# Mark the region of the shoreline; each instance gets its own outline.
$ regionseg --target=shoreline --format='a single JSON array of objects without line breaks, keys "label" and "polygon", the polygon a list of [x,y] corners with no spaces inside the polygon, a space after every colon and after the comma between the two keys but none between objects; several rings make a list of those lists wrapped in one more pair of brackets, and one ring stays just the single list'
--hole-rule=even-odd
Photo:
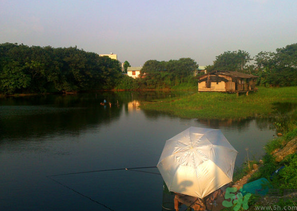
[{"label": "shoreline", "polygon": [[4,95],[6,94],[0,94],[0,98],[7,97],[19,97],[28,96],[47,95],[74,95],[82,93],[86,93],[103,92],[117,92],[134,91],[138,92],[155,91],[165,92],[176,91],[196,91],[196,89],[175,89],[167,88],[164,88],[160,89],[122,89],[98,90],[81,91],[77,91],[62,93],[64,92],[46,93],[22,93],[10,94]]},{"label": "shoreline", "polygon": [[243,95],[238,96],[234,94],[211,92],[195,93],[191,95],[157,100],[153,102],[144,102],[140,107],[145,110],[160,111],[169,113],[172,115],[183,118],[215,119],[243,119],[257,117],[263,117],[267,118],[276,115],[273,113],[276,109],[276,105],[283,103],[297,104],[297,87],[273,88],[269,88],[259,87],[259,91],[251,94],[247,96]]}]

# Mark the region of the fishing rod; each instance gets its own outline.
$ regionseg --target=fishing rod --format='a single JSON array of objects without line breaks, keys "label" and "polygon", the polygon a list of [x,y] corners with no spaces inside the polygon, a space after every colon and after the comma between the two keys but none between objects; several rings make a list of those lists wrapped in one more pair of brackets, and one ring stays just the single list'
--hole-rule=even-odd
[{"label": "fishing rod", "polygon": [[139,170],[142,169],[147,169],[158,168],[155,166],[148,166],[144,167],[137,167],[123,168],[119,168],[103,169],[96,170],[86,171],[75,172],[67,173],[52,175],[47,176],[50,177],[62,176],[71,175],[80,174],[95,173],[100,172],[117,171],[121,171],[123,170],[127,171],[129,170],[133,171],[137,171],[147,173],[148,173],[156,174],[161,175],[158,173],[143,171]]},{"label": "fishing rod", "polygon": [[114,171],[121,171],[123,170],[128,171],[128,170],[137,172],[154,174],[159,175],[160,175],[160,173],[144,171],[140,169],[149,169],[156,168],[156,166],[147,166],[145,167],[139,167],[121,168],[103,169],[98,170],[86,171],[76,172],[60,174],[46,176],[47,178],[60,185],[78,194],[83,197],[84,197],[97,204],[111,211],[115,211],[113,209],[102,203],[88,196],[83,194],[76,190],[60,182],[53,178],[54,177],[60,176],[73,175],[91,173],[103,172]]}]

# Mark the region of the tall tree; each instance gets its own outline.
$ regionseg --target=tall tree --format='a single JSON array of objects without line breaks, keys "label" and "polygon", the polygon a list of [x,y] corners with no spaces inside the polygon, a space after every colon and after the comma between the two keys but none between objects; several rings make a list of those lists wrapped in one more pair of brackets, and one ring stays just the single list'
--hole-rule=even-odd
[{"label": "tall tree", "polygon": [[31,80],[30,76],[26,74],[24,70],[25,68],[16,61],[11,60],[10,62],[9,62],[5,65],[0,73],[0,90],[5,94],[12,94],[16,92],[17,91],[21,91],[25,88],[29,87]]},{"label": "tall tree", "polygon": [[258,71],[271,72],[274,67],[275,67],[275,63],[274,59],[275,53],[267,52],[260,51],[254,58],[254,60],[256,63]]},{"label": "tall tree", "polygon": [[292,69],[297,70],[297,43],[289,45],[288,45],[285,47],[276,49],[275,59],[276,61],[277,67],[280,69]]},{"label": "tall tree", "polygon": [[276,49],[276,52],[270,53],[272,52],[262,52],[258,53],[255,57],[256,64],[258,68],[258,74],[260,77],[259,83],[268,86],[297,86],[297,43],[295,44],[288,45],[285,47]]},{"label": "tall tree", "polygon": [[124,65],[124,72],[127,73],[127,68],[132,66],[130,64],[128,61],[125,61],[123,67]]},{"label": "tall tree", "polygon": [[213,67],[208,67],[208,69],[220,70],[229,71],[239,71],[244,72],[245,65],[251,60],[250,54],[248,52],[241,50],[237,50],[239,51],[232,51],[234,52],[228,51],[227,51],[220,55],[216,57],[216,59],[214,62]]},{"label": "tall tree", "polygon": [[189,58],[182,58],[178,60],[162,61],[152,60],[148,60],[144,65],[141,71],[141,75],[146,77],[141,81],[149,88],[167,88],[172,86],[178,85],[190,79],[189,78],[193,78],[194,72],[198,67],[198,65],[193,59]]},{"label": "tall tree", "polygon": [[90,53],[77,49],[77,47],[62,48],[42,47],[35,46],[29,47],[24,45],[5,43],[0,45],[0,92],[10,94],[26,92],[49,92],[76,91],[98,89],[112,89],[121,74],[121,67],[119,61],[110,59],[109,57],[104,58],[94,53]]}]

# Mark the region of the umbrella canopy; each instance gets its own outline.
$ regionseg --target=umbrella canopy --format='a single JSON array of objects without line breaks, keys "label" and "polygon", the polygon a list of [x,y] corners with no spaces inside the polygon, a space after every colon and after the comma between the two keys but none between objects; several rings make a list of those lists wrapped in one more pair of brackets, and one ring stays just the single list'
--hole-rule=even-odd
[{"label": "umbrella canopy", "polygon": [[225,137],[220,130],[194,127],[191,127],[166,141],[165,145],[157,166],[169,190],[175,192],[184,194],[196,197],[203,198],[226,184],[232,181],[235,162],[236,157],[238,152],[234,149]]}]

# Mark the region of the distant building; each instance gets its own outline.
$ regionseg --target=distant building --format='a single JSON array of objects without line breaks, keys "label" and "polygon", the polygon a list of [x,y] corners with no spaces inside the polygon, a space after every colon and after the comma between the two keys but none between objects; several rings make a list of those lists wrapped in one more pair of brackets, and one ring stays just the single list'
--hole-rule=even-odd
[{"label": "distant building", "polygon": [[207,74],[205,73],[207,73],[206,66],[199,66],[197,70],[194,71],[194,76],[196,76],[201,73]]},{"label": "distant building", "polygon": [[133,78],[138,78],[140,73],[140,70],[143,68],[141,67],[128,67],[127,70],[127,75]]},{"label": "distant building", "polygon": [[100,57],[107,56],[112,59],[118,60],[117,55],[118,54],[113,54],[112,52],[109,54],[99,54]]},{"label": "distant building", "polygon": [[255,87],[258,76],[256,76],[239,72],[231,71],[213,71],[199,77],[198,84],[198,91],[201,92],[207,91],[224,92],[237,93],[246,92],[247,95],[249,91],[254,91],[258,90]]}]

